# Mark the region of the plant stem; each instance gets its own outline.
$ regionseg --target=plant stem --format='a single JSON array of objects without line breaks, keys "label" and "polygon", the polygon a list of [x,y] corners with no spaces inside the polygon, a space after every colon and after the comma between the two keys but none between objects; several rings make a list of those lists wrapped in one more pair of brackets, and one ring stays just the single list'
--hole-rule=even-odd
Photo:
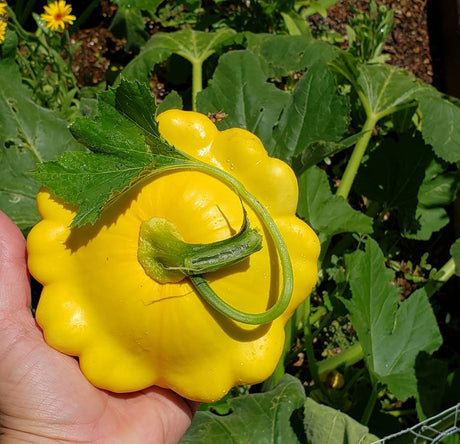
[{"label": "plant stem", "polygon": [[377,392],[374,385],[373,385],[371,393],[367,403],[360,422],[364,425],[367,425],[369,421],[375,406],[375,404],[377,400]]},{"label": "plant stem", "polygon": [[192,107],[193,111],[196,111],[196,101],[197,95],[202,89],[202,66],[203,62],[201,59],[195,60],[191,61],[192,65]]},{"label": "plant stem", "polygon": [[429,298],[439,290],[455,273],[455,262],[453,258],[450,258],[438,272],[438,276],[436,276],[436,280],[431,281],[426,284],[424,288],[428,297]]},{"label": "plant stem", "polygon": [[213,308],[225,316],[238,322],[254,325],[260,325],[268,323],[281,316],[289,305],[292,297],[293,287],[293,269],[288,249],[282,236],[274,220],[266,208],[258,201],[256,197],[249,193],[241,183],[231,175],[223,170],[195,159],[190,158],[181,165],[175,164],[157,170],[152,174],[145,177],[152,177],[156,174],[174,170],[189,169],[200,171],[210,175],[220,180],[227,185],[239,196],[246,201],[258,217],[273,242],[277,252],[281,268],[282,280],[281,293],[277,301],[265,311],[260,313],[247,313],[233,307],[220,298],[212,289],[205,278],[201,275],[189,276],[190,281],[203,299]]},{"label": "plant stem", "polygon": [[[316,386],[328,399],[329,395],[324,385],[319,376],[320,375],[318,365],[314,357],[313,344],[313,336],[311,330],[309,311],[306,315],[304,326],[305,348],[308,364],[311,376]],[[308,308],[310,309],[310,304],[308,304]]]},{"label": "plant stem", "polygon": [[362,347],[360,343],[356,343],[351,346],[343,351],[339,354],[320,361],[317,365],[319,375],[326,373],[337,368],[341,366],[350,366],[358,362],[363,359],[364,355]]},{"label": "plant stem", "polygon": [[350,158],[340,184],[337,190],[336,194],[347,199],[358,170],[362,159],[365,153],[372,135],[372,132],[378,120],[378,116],[369,111],[369,113],[362,130],[364,134],[363,135],[356,145]]},{"label": "plant stem", "polygon": [[326,314],[327,314],[328,310],[323,306],[321,306],[317,308],[317,309],[310,317],[310,323],[311,325],[315,324],[318,320]]}]

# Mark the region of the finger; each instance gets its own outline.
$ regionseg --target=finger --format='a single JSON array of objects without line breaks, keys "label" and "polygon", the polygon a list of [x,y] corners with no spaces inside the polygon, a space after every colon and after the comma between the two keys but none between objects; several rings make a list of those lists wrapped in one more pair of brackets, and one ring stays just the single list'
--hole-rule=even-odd
[{"label": "finger", "polygon": [[4,318],[12,315],[16,316],[21,312],[28,313],[30,304],[30,285],[26,262],[26,242],[20,230],[4,213],[0,211],[0,318]]}]

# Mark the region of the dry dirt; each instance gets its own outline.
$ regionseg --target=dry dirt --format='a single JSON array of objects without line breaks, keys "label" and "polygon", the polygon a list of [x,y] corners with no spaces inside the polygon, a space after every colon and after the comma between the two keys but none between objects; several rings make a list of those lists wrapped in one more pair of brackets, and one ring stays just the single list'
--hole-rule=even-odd
[{"label": "dry dirt", "polygon": [[[389,55],[389,63],[406,69],[425,82],[432,83],[433,79],[433,63],[430,48],[427,19],[427,0],[378,0],[378,5],[385,5],[395,10],[394,19],[395,25],[385,47],[384,52]],[[89,29],[82,29],[72,36],[75,43],[80,41],[80,47],[75,53],[73,59],[74,71],[80,86],[88,86],[96,84],[103,80],[112,60],[123,56],[123,41],[115,38],[107,28],[106,23],[110,23],[110,19],[113,15],[114,7],[106,0],[103,4],[103,20],[100,25]],[[326,26],[346,36],[345,27],[350,10],[349,3],[360,10],[367,10],[369,0],[342,0],[328,10],[328,16],[324,18],[317,14],[309,19],[312,26]],[[124,54],[124,58],[130,55]]]}]

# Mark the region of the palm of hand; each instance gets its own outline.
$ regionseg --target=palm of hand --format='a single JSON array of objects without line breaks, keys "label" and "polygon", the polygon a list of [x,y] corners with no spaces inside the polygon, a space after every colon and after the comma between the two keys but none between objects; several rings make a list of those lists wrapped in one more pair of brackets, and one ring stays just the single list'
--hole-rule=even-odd
[{"label": "palm of hand", "polygon": [[75,442],[86,443],[146,443],[173,443],[178,441],[190,423],[193,414],[194,406],[172,392],[156,387],[132,394],[118,395],[100,390],[91,385],[81,373],[77,361],[48,347],[28,308],[30,304],[30,290],[25,262],[25,245],[21,234],[17,228],[4,214],[0,212],[0,424],[3,433],[2,442],[19,443]]}]

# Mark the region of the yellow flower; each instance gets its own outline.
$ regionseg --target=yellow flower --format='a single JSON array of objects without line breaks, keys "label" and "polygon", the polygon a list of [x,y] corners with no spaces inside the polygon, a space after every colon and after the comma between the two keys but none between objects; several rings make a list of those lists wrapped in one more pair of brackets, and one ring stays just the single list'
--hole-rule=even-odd
[{"label": "yellow flower", "polygon": [[5,38],[7,24],[6,21],[0,20],[0,44],[2,44],[4,42]]},{"label": "yellow flower", "polygon": [[66,23],[72,24],[76,17],[70,14],[72,10],[71,6],[66,4],[64,0],[60,0],[52,3],[47,6],[44,6],[45,13],[41,14],[41,18],[46,22],[46,26],[52,30],[59,30],[61,31],[65,29]]},{"label": "yellow flower", "polygon": [[6,14],[6,10],[7,4],[6,2],[0,1],[0,15]]}]

